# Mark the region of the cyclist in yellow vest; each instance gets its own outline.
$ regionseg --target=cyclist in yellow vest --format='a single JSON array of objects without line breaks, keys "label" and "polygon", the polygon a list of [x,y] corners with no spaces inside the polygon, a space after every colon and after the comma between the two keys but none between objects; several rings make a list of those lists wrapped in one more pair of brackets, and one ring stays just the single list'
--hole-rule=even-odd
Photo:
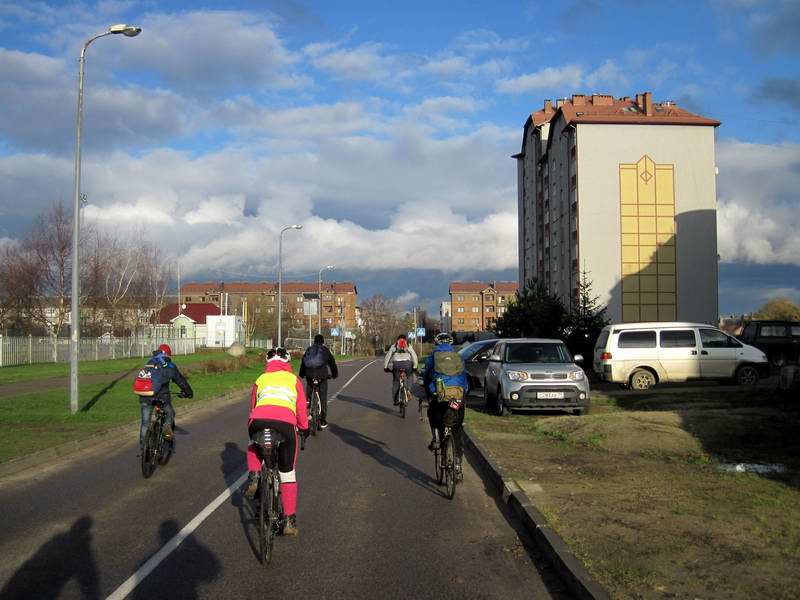
[{"label": "cyclist in yellow vest", "polygon": [[[280,432],[287,440],[278,448],[280,481],[280,489],[284,511],[287,518],[284,528],[284,535],[297,535],[296,510],[298,492],[295,471],[298,447],[298,434],[308,436],[308,423],[306,397],[301,380],[293,373],[288,352],[281,347],[268,351],[265,372],[259,376],[252,388],[248,429],[250,437],[267,428]],[[248,480],[246,494],[252,498],[257,490],[261,461],[258,445],[251,441],[247,448]]]}]

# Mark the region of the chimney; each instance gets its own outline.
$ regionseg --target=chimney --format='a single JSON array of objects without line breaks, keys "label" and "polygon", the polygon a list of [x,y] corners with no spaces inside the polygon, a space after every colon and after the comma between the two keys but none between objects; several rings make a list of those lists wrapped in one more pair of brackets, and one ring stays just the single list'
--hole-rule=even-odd
[{"label": "chimney", "polygon": [[552,100],[548,99],[547,98],[544,102],[544,113],[549,114],[553,112],[553,109]]},{"label": "chimney", "polygon": [[644,111],[647,116],[652,116],[654,113],[653,107],[652,92],[645,92],[643,101],[644,103]]},{"label": "chimney", "polygon": [[640,111],[644,111],[643,95],[638,93],[636,95],[636,104]]},{"label": "chimney", "polygon": [[581,106],[586,104],[586,100],[585,95],[581,94],[573,94],[572,97],[572,104],[576,106]]},{"label": "chimney", "polygon": [[559,98],[561,99],[557,99],[557,102],[556,107],[559,108],[563,106],[568,100],[567,98]]}]

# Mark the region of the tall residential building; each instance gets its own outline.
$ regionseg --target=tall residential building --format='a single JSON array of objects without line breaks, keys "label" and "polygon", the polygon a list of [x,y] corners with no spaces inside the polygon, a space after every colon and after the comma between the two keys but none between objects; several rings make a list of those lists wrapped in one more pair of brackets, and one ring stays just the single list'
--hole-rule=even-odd
[{"label": "tall residential building", "polygon": [[585,271],[612,322],[677,320],[716,323],[718,312],[718,282],[714,137],[718,121],[693,114],[669,102],[655,103],[650,92],[617,99],[607,95],[573,95],[571,99],[545,100],[543,109],[532,114],[525,123],[522,149],[518,156],[519,281],[521,285],[535,277],[569,306],[575,302],[581,271]]},{"label": "tall residential building", "polygon": [[[269,314],[277,314],[277,283],[268,282],[258,283],[236,282],[198,282],[182,284],[180,291],[180,302],[185,304],[200,303],[211,303],[220,307],[226,315],[243,315],[246,310],[250,314],[257,314],[263,311]],[[354,329],[357,325],[357,288],[353,282],[322,282],[322,327],[326,329],[343,325],[348,329]],[[282,287],[284,314],[291,316],[291,322],[286,326],[308,328],[308,317],[304,315],[303,305],[304,293],[319,294],[319,282],[283,282]],[[313,324],[316,328],[317,317],[313,317]]]},{"label": "tall residential building", "polygon": [[440,327],[442,332],[448,332],[452,330],[452,323],[451,302],[445,301],[440,303]]},{"label": "tall residential building", "polygon": [[504,313],[508,305],[515,300],[518,287],[517,282],[452,282],[449,286],[451,315],[451,331],[456,332],[470,332],[487,331],[493,327],[498,317]]}]

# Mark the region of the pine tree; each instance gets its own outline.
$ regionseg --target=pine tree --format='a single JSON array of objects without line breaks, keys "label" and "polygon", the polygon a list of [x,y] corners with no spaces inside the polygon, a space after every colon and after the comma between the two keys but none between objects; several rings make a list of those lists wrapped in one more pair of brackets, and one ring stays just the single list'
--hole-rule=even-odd
[{"label": "pine tree", "polygon": [[507,311],[496,321],[495,332],[501,337],[530,337],[563,338],[567,323],[567,311],[559,298],[549,293],[544,284],[536,279],[531,279],[522,291],[517,293],[516,300],[508,306]]},{"label": "pine tree", "polygon": [[599,304],[599,296],[593,295],[592,282],[588,276],[588,272],[582,270],[578,288],[577,302],[570,311],[568,331],[566,342],[573,354],[582,354],[586,360],[585,367],[590,367],[595,343],[601,331],[609,322],[605,315],[606,307]]}]

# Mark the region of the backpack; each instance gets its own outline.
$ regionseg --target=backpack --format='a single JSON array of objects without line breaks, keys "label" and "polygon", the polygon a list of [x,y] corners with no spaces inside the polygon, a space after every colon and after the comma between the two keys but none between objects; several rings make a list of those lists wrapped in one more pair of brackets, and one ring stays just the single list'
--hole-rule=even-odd
[{"label": "backpack", "polygon": [[320,344],[315,344],[308,348],[303,358],[303,362],[306,368],[320,368],[326,365],[327,363],[324,347]]},{"label": "backpack", "polygon": [[133,392],[138,395],[144,397],[151,397],[157,394],[163,385],[161,365],[155,364],[149,361],[139,372],[133,384]]},{"label": "backpack", "polygon": [[465,365],[463,359],[456,351],[452,351],[433,352],[434,359],[433,366],[435,372],[450,377],[459,375],[465,371]]}]

